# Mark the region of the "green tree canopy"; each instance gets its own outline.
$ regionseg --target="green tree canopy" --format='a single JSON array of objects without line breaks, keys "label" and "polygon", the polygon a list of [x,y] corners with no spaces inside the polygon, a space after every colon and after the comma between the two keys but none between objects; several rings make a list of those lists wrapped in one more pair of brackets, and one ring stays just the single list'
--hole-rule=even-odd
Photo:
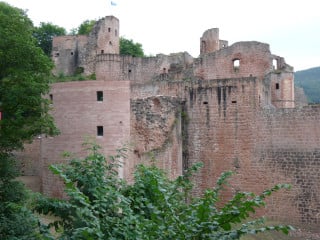
[{"label": "green tree canopy", "polygon": [[54,25],[51,23],[47,23],[41,22],[39,27],[35,27],[33,35],[37,40],[39,46],[40,46],[47,56],[50,56],[52,49],[52,41],[53,37],[57,36],[66,35],[66,30],[63,28],[56,25]]},{"label": "green tree canopy", "polygon": [[24,142],[32,139],[39,134],[44,133],[53,133],[55,129],[52,119],[48,113],[48,101],[41,97],[49,91],[48,80],[48,76],[52,67],[51,61],[38,46],[33,34],[34,27],[31,21],[23,10],[11,6],[3,2],[0,2],[0,111],[2,114],[0,121],[0,239],[42,239],[36,218],[29,209],[27,204],[29,198],[22,183],[15,180],[18,173],[15,169],[11,151],[17,149],[22,148]]},{"label": "green tree canopy", "polygon": [[24,141],[29,140],[42,133],[50,134],[55,130],[52,117],[48,113],[49,101],[41,97],[49,91],[48,77],[52,67],[52,62],[37,45],[36,41],[33,35],[34,26],[23,10],[12,7],[4,2],[0,2],[0,94],[0,109],[2,113],[2,118],[0,121],[0,151],[10,151],[22,147]]},{"label": "green tree canopy", "polygon": [[[143,45],[139,43],[135,43],[132,39],[126,39],[125,37],[121,37],[120,40],[120,54],[123,55],[130,55],[136,57],[144,57],[144,52],[142,46]],[[93,27],[96,22],[96,20],[86,20],[76,29],[72,29],[72,34],[86,35],[90,33],[91,32]]]},{"label": "green tree canopy", "polygon": [[90,33],[93,27],[96,22],[96,20],[84,20],[86,21],[82,22],[78,28],[77,34],[82,35],[86,35]]},{"label": "green tree canopy", "polygon": [[142,44],[133,42],[133,40],[130,40],[123,37],[121,37],[120,40],[120,54],[123,55],[130,55],[136,57],[144,57],[144,52],[142,46]]}]

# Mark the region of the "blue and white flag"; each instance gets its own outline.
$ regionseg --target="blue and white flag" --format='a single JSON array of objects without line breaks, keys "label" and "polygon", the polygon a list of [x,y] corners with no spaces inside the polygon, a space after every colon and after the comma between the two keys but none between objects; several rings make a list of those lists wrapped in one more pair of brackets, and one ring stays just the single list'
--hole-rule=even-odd
[{"label": "blue and white flag", "polygon": [[117,6],[117,3],[113,1],[111,1],[111,6]]}]

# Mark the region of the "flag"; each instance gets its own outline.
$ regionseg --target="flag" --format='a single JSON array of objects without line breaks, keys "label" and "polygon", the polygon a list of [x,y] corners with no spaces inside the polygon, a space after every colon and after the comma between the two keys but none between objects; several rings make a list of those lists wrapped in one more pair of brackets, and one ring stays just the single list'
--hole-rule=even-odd
[{"label": "flag", "polygon": [[111,6],[116,6],[118,4],[116,2],[112,1],[111,2]]}]

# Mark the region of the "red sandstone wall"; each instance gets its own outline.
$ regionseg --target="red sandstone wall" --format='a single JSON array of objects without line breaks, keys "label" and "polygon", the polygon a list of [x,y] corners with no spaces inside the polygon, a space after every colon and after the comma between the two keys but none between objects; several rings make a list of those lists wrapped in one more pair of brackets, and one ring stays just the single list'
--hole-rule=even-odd
[{"label": "red sandstone wall", "polygon": [[237,171],[248,166],[252,157],[253,141],[253,137],[255,133],[255,127],[252,123],[258,102],[257,90],[258,84],[255,78],[247,78],[243,79],[222,80],[205,82],[188,90],[187,100],[188,136],[188,152],[189,166],[193,163],[200,161],[204,162],[204,167],[195,179],[196,182],[199,187],[198,194],[204,189],[215,186],[216,181],[222,172],[231,170]]},{"label": "red sandstone wall", "polygon": [[[55,163],[64,161],[61,155],[64,151],[68,151],[85,155],[82,147],[85,137],[90,137],[98,143],[102,148],[102,152],[107,156],[114,153],[115,149],[121,147],[129,142],[130,130],[130,91],[129,82],[122,81],[118,82],[90,81],[79,82],[57,83],[52,85],[50,93],[53,99],[53,109],[52,113],[57,125],[61,132],[59,136],[52,138],[42,138],[41,146],[43,193],[55,196],[61,196],[62,190],[61,185],[56,183],[56,178],[47,170],[49,165]],[[97,136],[97,126],[103,126],[104,132],[104,136]],[[103,91],[103,101],[97,101],[96,91]],[[119,173],[124,177],[127,173],[122,169]]]},{"label": "red sandstone wall", "polygon": [[133,150],[133,154],[130,159],[135,165],[141,163],[148,164],[146,165],[155,164],[168,172],[170,176],[174,178],[178,176],[182,175],[182,146],[181,123],[180,113],[181,114],[180,100],[174,97],[155,96],[148,98],[131,100],[131,142]]},{"label": "red sandstone wall", "polygon": [[236,173],[232,180],[230,189],[224,195],[226,200],[233,191],[251,191],[259,194],[265,189],[279,183],[287,183],[292,184],[292,191],[282,191],[272,196],[268,201],[267,207],[264,211],[267,216],[285,222],[308,228],[312,226],[316,232],[319,223],[320,209],[319,201],[320,197],[319,179],[320,155],[319,145],[320,139],[320,131],[317,127],[320,119],[320,107],[309,107],[290,109],[278,109],[264,110],[258,106],[258,91],[260,82],[253,78],[244,79],[222,80],[203,82],[188,89],[187,95],[188,135],[187,147],[188,151],[187,165],[200,161],[204,162],[204,167],[195,178],[198,187],[197,194],[206,188],[213,187],[218,177],[222,172],[231,170]]},{"label": "red sandstone wall", "polygon": [[294,106],[294,76],[292,73],[284,72],[278,72],[280,73],[275,73],[271,74],[271,86],[272,100],[272,104],[278,108],[293,108]]},{"label": "red sandstone wall", "polygon": [[81,35],[76,36],[62,36],[54,37],[53,39],[52,58],[54,62],[55,66],[53,72],[56,76],[62,73],[66,75],[70,75],[74,74],[76,68],[81,62],[81,56],[83,55],[84,47],[87,43],[88,39],[87,36]]},{"label": "red sandstone wall", "polygon": [[145,83],[166,81],[176,79],[182,80],[184,73],[186,67],[191,66],[193,59],[188,53],[179,53],[177,54],[172,54],[168,56],[159,54],[157,57],[141,58],[137,58],[129,56],[123,56],[112,54],[101,54],[97,55],[96,72],[97,79],[109,81],[112,80],[127,80],[135,84],[140,84]]},{"label": "red sandstone wall", "polygon": [[[198,59],[194,66],[195,68],[195,75],[201,79],[211,79],[232,78],[236,78],[253,76],[261,78],[266,74],[272,69],[272,60],[271,55],[268,44],[257,42],[238,42],[228,47],[221,49],[213,53],[208,54]],[[233,61],[237,59],[240,60],[240,64],[238,68],[234,69]]]},{"label": "red sandstone wall", "polygon": [[286,179],[292,186],[292,190],[282,197],[281,202],[276,199],[271,206],[270,211],[272,216],[308,227],[318,227],[320,220],[320,206],[319,202],[320,196],[320,186],[319,182],[320,174],[320,151],[319,147],[320,137],[320,131],[318,127],[320,116],[320,106],[309,106],[302,108],[263,111],[259,115],[258,122],[258,128],[257,143],[255,148],[256,156],[254,163],[263,167],[273,180]]}]

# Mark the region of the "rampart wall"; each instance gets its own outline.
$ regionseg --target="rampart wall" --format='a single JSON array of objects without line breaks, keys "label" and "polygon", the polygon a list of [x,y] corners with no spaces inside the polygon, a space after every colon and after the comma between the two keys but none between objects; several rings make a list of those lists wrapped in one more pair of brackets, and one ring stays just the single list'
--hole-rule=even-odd
[{"label": "rampart wall", "polygon": [[320,118],[320,106],[307,106],[302,108],[265,110],[260,112],[257,119],[257,126],[259,130],[257,134],[255,150],[255,163],[266,169],[270,175],[270,180],[276,181],[280,179],[287,179],[292,186],[292,189],[283,200],[287,204],[282,204],[281,207],[275,208],[270,215],[285,219],[297,223],[307,223],[315,228],[320,223],[320,188],[319,184],[320,160],[320,151],[319,147],[320,137],[320,130],[318,126]]},{"label": "rampart wall", "polygon": [[[63,162],[62,153],[66,151],[79,154],[79,156],[85,155],[82,145],[85,141],[86,137],[90,137],[98,144],[103,146],[103,153],[107,156],[113,153],[118,148],[122,147],[130,142],[130,89],[129,82],[125,81],[117,82],[93,81],[84,81],[80,82],[57,83],[52,85],[49,97],[52,99],[52,105],[53,109],[52,114],[61,133],[60,135],[52,138],[43,136],[41,140],[42,172],[42,178],[43,192],[52,196],[59,196],[63,193],[62,186],[57,184],[57,178],[52,175],[47,169],[50,164]],[[127,175],[126,168],[118,170],[121,176]],[[100,97],[98,92],[103,93]],[[124,163],[128,165],[131,163]]]}]

